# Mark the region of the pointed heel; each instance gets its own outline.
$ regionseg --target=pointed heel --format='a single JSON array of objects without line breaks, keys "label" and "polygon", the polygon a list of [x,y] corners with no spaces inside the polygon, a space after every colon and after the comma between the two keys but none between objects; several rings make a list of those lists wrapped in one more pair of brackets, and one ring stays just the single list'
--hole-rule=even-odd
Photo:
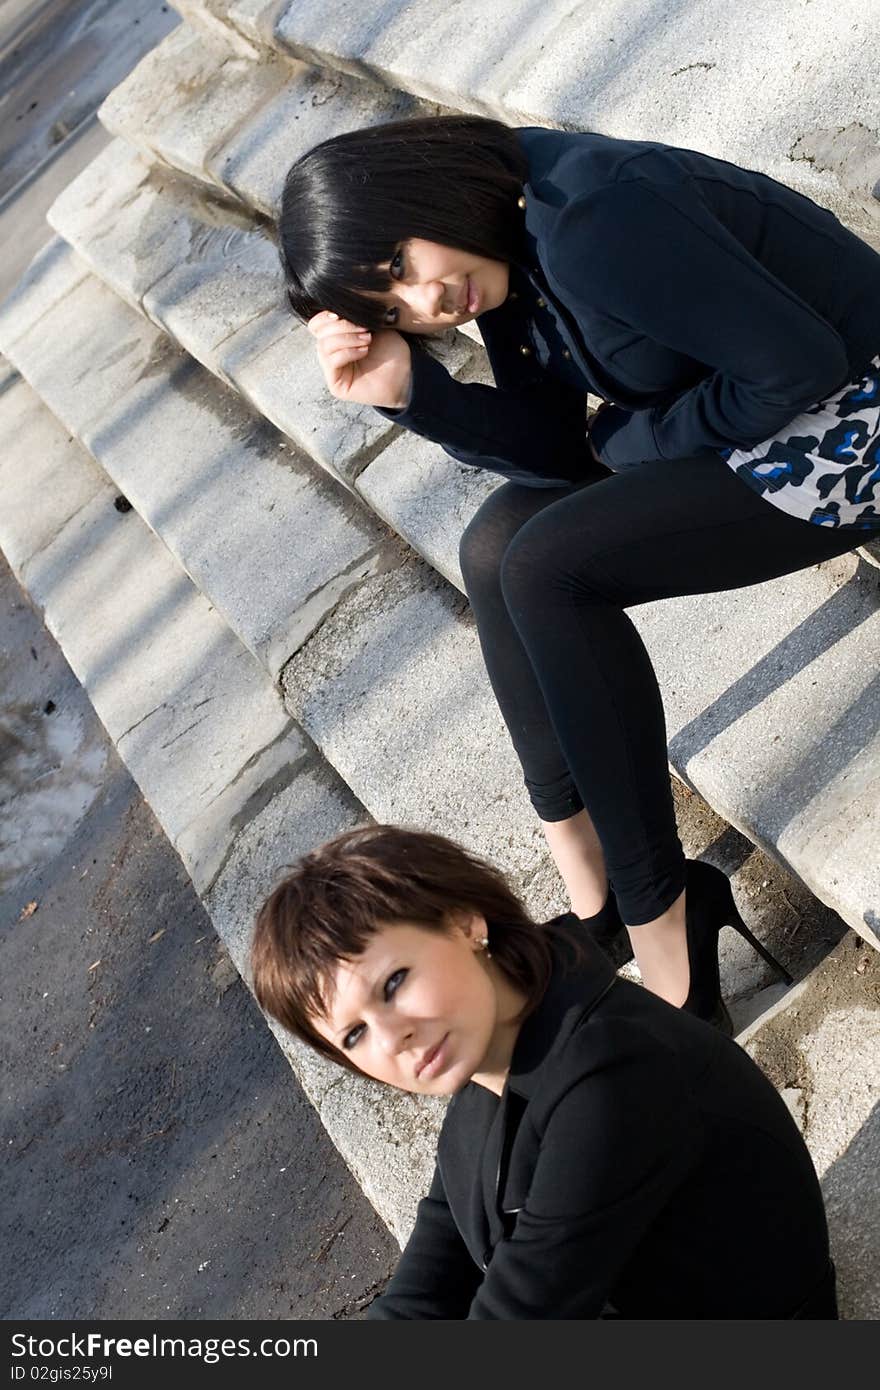
[{"label": "pointed heel", "polygon": [[730,883],[723,872],[704,861],[687,860],[687,868],[685,912],[690,982],[689,993],[681,1008],[730,1033],[730,1019],[721,997],[718,958],[718,936],[722,927],[728,925],[738,932],[787,984],[793,983],[791,975],[755,937],[745,924],[735,903]]},{"label": "pointed heel", "polygon": [[757,953],[778,975],[787,985],[793,985],[793,977],[772,954],[753,934],[745,924],[731,896],[732,910],[729,925],[739,933],[752,947]]}]

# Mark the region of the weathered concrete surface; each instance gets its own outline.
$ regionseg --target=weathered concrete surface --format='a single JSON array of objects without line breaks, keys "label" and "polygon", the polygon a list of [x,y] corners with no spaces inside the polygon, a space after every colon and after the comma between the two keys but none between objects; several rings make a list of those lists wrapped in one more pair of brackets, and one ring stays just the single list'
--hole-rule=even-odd
[{"label": "weathered concrete surface", "polygon": [[[0,347],[69,431],[81,438],[90,425],[106,411],[114,409],[120,398],[140,380],[145,365],[161,354],[167,340],[157,327],[127,306],[114,293],[87,274],[72,289],[42,311],[28,330],[11,340],[5,336],[5,324],[0,322]],[[68,247],[64,249],[71,262],[78,260]],[[43,299],[38,287],[37,300]]]},{"label": "weathered concrete surface", "polygon": [[[107,482],[98,469],[80,469],[81,450],[50,412],[34,410],[34,392],[6,365],[0,378],[0,489],[3,499],[1,527],[4,552],[18,574],[35,553],[48,544],[80,509],[106,488]],[[23,469],[21,459],[29,461]]]},{"label": "weathered concrete surface", "polygon": [[37,253],[18,283],[0,306],[0,349],[7,353],[15,342],[26,335],[42,315],[87,277],[89,268],[59,238],[54,238]]},{"label": "weathered concrete surface", "polygon": [[[70,447],[64,464],[67,475],[81,474],[75,495],[90,498],[64,521],[65,506],[37,537],[28,524],[23,485],[16,508],[2,513],[0,544],[15,561],[18,577],[39,605],[99,715],[168,834],[203,887],[214,877],[249,814],[303,755],[303,744],[264,670],[239,644],[220,616],[195,589],[168,552],[133,512],[121,513],[114,507],[115,487],[101,478],[91,459]],[[43,480],[39,473],[30,477],[36,490]],[[57,524],[53,539],[46,533]]]},{"label": "weathered concrete surface", "polygon": [[282,59],[264,55],[258,64],[233,54],[223,43],[185,25],[178,28],[141,61],[138,66],[100,107],[99,116],[106,129],[198,179],[211,179],[207,164],[211,152],[238,126],[278,93],[289,77],[289,67]]},{"label": "weathered concrete surface", "polygon": [[808,977],[738,1039],[782,1092],[799,1123],[821,1179],[838,1279],[842,1317],[874,1320],[880,1316],[876,1263],[880,1240],[880,1190],[877,1183],[877,1156],[880,1128],[880,958],[851,932]]},{"label": "weathered concrete surface", "polygon": [[119,404],[117,411],[105,413],[83,437],[88,448],[101,461],[246,645],[273,676],[321,622],[350,587],[382,567],[387,533],[365,510],[313,468],[264,421],[247,413],[233,395],[191,362],[180,362],[166,379],[142,380]]},{"label": "weathered concrete surface", "polygon": [[[0,556],[0,834],[0,899],[61,851],[100,793],[110,759],[110,748],[86,696],[55,646],[42,631],[40,624]],[[5,491],[6,438],[0,445],[0,487]],[[35,898],[22,896],[21,907]],[[35,443],[32,433],[25,446]]]},{"label": "weathered concrete surface", "polygon": [[723,0],[659,6],[649,0],[623,5],[620,0],[552,0],[539,6],[530,0],[465,9],[424,0],[375,8],[353,7],[343,0],[288,0],[272,23],[272,42],[304,60],[379,80],[449,106],[495,114],[519,124],[557,125],[692,147],[771,174],[830,207],[856,228],[875,235],[880,203],[852,192],[851,165],[822,169],[796,147],[817,132],[862,126],[877,135],[880,116],[870,17],[861,0],[760,0],[744,14]]},{"label": "weathered concrete surface", "polygon": [[263,49],[257,61],[232,60],[227,40],[235,42],[237,31],[224,27],[220,41],[202,31],[184,27],[148,56],[101,108],[101,119],[108,129],[138,149],[191,176],[229,190],[243,202],[270,217],[277,215],[284,177],[292,161],[315,144],[342,131],[437,110],[410,95],[352,79],[334,70],[326,74],[295,60],[283,59]]},{"label": "weathered concrete surface", "polygon": [[272,46],[272,23],[275,15],[280,10],[283,0],[175,0],[174,7],[182,17],[209,32],[217,32],[228,38],[237,36],[243,38],[257,48]]},{"label": "weathered concrete surface", "polygon": [[[275,249],[262,233],[246,226],[234,210],[157,174],[137,155],[116,143],[66,191],[51,209],[51,222],[91,268],[119,296],[163,325],[195,359],[235,387],[257,410],[309,453],[327,472],[348,482],[391,434],[393,427],[372,409],[333,401],[326,389],[311,336],[284,306],[283,281]],[[469,361],[472,347],[456,334],[446,358],[453,371]],[[6,328],[0,317],[0,343],[19,331],[17,322]]]},{"label": "weathered concrete surface", "polygon": [[226,625],[133,511],[123,516],[112,505],[116,489],[108,484],[22,571],[21,579],[45,613],[46,624],[60,643],[98,713],[172,840],[236,779],[246,765],[290,727],[265,673],[238,643]]},{"label": "weathered concrete surface", "polygon": [[[58,417],[75,433],[248,646],[274,675],[352,583],[381,566],[386,531],[342,490],[313,469],[270,427],[102,284],[89,277],[42,314],[10,347],[14,360]],[[283,584],[278,581],[278,563],[286,555]]]},{"label": "weathered concrete surface", "polygon": [[46,221],[47,212],[64,187],[101,152],[110,138],[95,117],[83,123],[65,142],[63,149],[28,180],[26,192],[11,196],[0,204],[0,304],[12,292],[26,271],[35,253],[51,239],[52,231]]},{"label": "weathered concrete surface", "polygon": [[171,174],[117,139],[67,187],[50,210],[50,221],[116,293],[173,333],[188,349],[194,321],[198,326],[195,346],[205,364],[216,371],[213,349],[239,327],[282,302],[283,282],[275,243],[216,191],[171,178]]},{"label": "weathered concrete surface", "polygon": [[229,306],[218,324],[212,318],[202,326],[201,338],[208,350],[242,323],[280,300],[283,284],[277,256],[270,242],[228,202],[222,202],[219,193],[185,183],[118,140],[110,143],[94,162],[67,187],[49,211],[49,221],[113,290],[135,308],[143,308],[145,297],[168,276],[173,284],[192,286],[192,267],[202,267],[202,279],[215,282],[227,263],[230,271],[224,287]]},{"label": "weathered concrete surface", "polygon": [[183,19],[243,56],[256,57],[259,53],[259,45],[247,36],[247,26],[231,25],[228,16],[219,11],[215,15],[215,7],[207,0],[175,0],[174,8]]},{"label": "weathered concrete surface", "polygon": [[343,602],[312,640],[283,670],[286,704],[376,820],[442,829],[496,860],[521,884],[534,872],[541,853],[538,827],[526,797],[518,764],[496,708],[482,665],[473,623],[462,598],[401,548],[400,567],[363,585]]},{"label": "weathered concrete surface", "polygon": [[878,828],[880,763],[880,695],[874,661],[880,627],[880,592],[875,571],[851,555],[791,576],[730,593],[668,600],[634,610],[632,615],[652,657],[665,702],[671,763],[723,817],[788,865],[818,896],[873,945],[880,943],[877,927],[880,898],[880,862],[871,847]]},{"label": "weathered concrete surface", "polygon": [[504,481],[496,475],[457,463],[432,442],[405,432],[382,452],[357,479],[356,489],[373,510],[382,518],[455,587],[465,592],[457,553],[462,532],[482,503]]}]

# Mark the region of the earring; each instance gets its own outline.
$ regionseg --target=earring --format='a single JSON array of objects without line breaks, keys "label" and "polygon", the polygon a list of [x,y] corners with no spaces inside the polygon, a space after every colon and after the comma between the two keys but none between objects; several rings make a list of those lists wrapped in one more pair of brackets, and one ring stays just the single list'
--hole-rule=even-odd
[{"label": "earring", "polygon": [[487,935],[476,939],[477,943],[485,952],[488,958],[491,958],[491,953],[489,950],[489,939]]}]

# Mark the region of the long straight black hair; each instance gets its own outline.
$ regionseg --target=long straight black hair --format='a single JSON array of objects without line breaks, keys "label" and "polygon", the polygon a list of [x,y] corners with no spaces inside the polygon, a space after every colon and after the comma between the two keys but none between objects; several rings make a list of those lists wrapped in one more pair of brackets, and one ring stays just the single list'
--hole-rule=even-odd
[{"label": "long straight black hair", "polygon": [[368,295],[387,292],[393,281],[386,268],[403,240],[420,238],[507,263],[518,257],[522,235],[522,216],[517,207],[528,163],[512,129],[495,120],[475,116],[451,115],[400,121],[345,133],[319,144],[294,163],[285,180],[279,223],[279,238],[289,300],[294,312],[305,321],[324,308],[375,331],[383,325],[384,308]]}]

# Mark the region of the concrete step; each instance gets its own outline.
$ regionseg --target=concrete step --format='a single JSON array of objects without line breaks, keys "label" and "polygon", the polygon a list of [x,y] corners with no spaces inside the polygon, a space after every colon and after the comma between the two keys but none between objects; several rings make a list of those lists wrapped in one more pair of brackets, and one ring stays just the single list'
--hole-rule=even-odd
[{"label": "concrete step", "polygon": [[880,1139],[880,960],[857,935],[850,932],[813,972],[738,1037],[740,1042],[779,1089],[800,1126],[820,1178],[828,1219],[832,1252],[837,1268],[841,1316],[847,1319],[876,1320],[880,1315],[880,1300],[876,1269],[880,1238],[880,1191],[875,1177]]},{"label": "concrete step", "polygon": [[[114,292],[162,328],[204,366],[232,386],[261,414],[334,476],[349,484],[394,432],[394,426],[371,409],[334,401],[327,391],[316,356],[314,339],[287,309],[277,250],[269,235],[215,195],[182,184],[118,140],[113,142],[64,192],[49,212],[50,223]],[[460,334],[451,333],[436,348],[443,361],[457,375],[480,350]]]},{"label": "concrete step", "polygon": [[[873,191],[880,174],[877,91],[870,19],[861,0],[819,0],[805,8],[800,0],[753,7],[745,17],[723,0],[659,11],[645,0],[629,6],[550,0],[537,11],[530,0],[495,0],[476,9],[417,0],[378,11],[343,0],[184,0],[176,7],[195,23],[210,23],[265,52],[279,52],[454,108],[494,115],[515,124],[592,130],[624,138],[649,139],[698,149],[774,176],[823,203],[871,240],[880,240],[880,205]],[[783,71],[795,79],[780,83]]]},{"label": "concrete step", "polygon": [[[114,484],[162,540],[243,643],[273,677],[352,584],[383,566],[390,534],[347,491],[327,477],[232,392],[80,266],[72,250],[55,242],[34,263],[33,273],[0,317],[0,339],[8,356],[66,428],[91,453]],[[68,290],[47,306],[43,291],[52,285]]]},{"label": "concrete step", "polygon": [[315,144],[343,131],[439,110],[407,94],[345,76],[337,71],[324,72],[273,50],[263,50],[250,57],[229,46],[233,31],[220,27],[223,37],[184,24],[159,44],[109,96],[98,113],[105,128],[145,154],[211,188],[222,190],[258,213],[273,219],[278,215],[284,178],[291,163]]},{"label": "concrete step", "polygon": [[[6,368],[0,378],[0,544],[18,579],[41,612],[164,831],[181,857],[239,971],[248,979],[247,951],[254,910],[289,862],[322,840],[370,819],[285,709],[273,682],[136,513],[116,508],[117,489],[15,373]],[[429,1184],[441,1107],[397,1092],[393,1095],[338,1069],[276,1028],[272,1029],[336,1146],[382,1217],[401,1241],[411,1227],[417,1201]]]}]

